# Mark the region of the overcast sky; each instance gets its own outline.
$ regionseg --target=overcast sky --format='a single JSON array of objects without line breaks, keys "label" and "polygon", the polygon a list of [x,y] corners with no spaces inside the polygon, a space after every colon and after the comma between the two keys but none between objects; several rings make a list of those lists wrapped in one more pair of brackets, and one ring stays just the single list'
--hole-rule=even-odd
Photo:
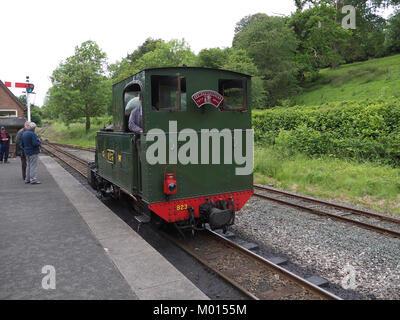
[{"label": "overcast sky", "polygon": [[[244,16],[260,12],[272,15],[279,14],[289,15],[294,9],[293,0],[281,0],[277,1],[267,0],[203,0],[199,1],[187,0],[167,0],[163,1],[147,0],[111,0],[107,1],[77,0],[60,1],[56,0],[11,0],[2,2],[0,8],[0,18],[2,30],[0,46],[0,80],[4,81],[25,82],[25,77],[29,74],[31,82],[35,84],[36,97],[31,94],[31,101],[40,106],[50,85],[49,77],[61,61],[74,54],[74,47],[89,39],[97,42],[101,49],[107,53],[109,64],[119,60],[133,51],[149,37],[167,40],[184,38],[196,54],[203,48],[231,46],[235,24]],[[22,93],[22,89],[12,89],[13,93],[18,96]]]},{"label": "overcast sky", "polygon": [[[203,48],[222,47],[231,46],[235,25],[244,16],[261,12],[271,15],[290,15],[295,9],[294,0],[203,0],[197,1],[185,0],[107,0],[69,0],[65,1],[55,0],[10,0],[1,2],[0,11],[0,18],[2,30],[0,46],[0,80],[4,81],[25,82],[25,77],[29,74],[31,82],[35,84],[36,95],[31,95],[31,102],[41,106],[46,93],[51,84],[49,78],[53,71],[61,61],[74,54],[74,47],[87,40],[96,41],[102,50],[107,54],[109,64],[119,60],[133,51],[149,37],[167,40],[184,38],[196,54]],[[22,89],[12,89],[13,93],[18,96],[22,93]]]}]

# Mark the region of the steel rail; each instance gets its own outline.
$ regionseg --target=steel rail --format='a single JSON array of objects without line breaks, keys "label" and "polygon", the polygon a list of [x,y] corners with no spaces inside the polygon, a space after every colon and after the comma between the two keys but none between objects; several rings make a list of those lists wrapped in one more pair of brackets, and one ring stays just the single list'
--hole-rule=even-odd
[{"label": "steel rail", "polygon": [[[246,258],[250,261],[256,261],[269,272],[280,276],[297,287],[312,294],[320,299],[327,300],[342,300],[341,298],[324,289],[319,287],[291,272],[245,248],[237,244],[217,233],[213,231],[205,229],[206,236],[213,238],[223,246],[231,248],[238,255]],[[191,248],[187,243],[187,239],[180,240],[170,234],[163,233],[165,237],[192,256],[201,263],[252,299],[257,300],[262,300],[262,293],[252,293],[246,286],[246,284],[241,284],[232,277],[228,275],[230,270],[224,272],[213,266],[210,262],[203,258],[198,254],[198,250]],[[290,295],[290,289],[293,289],[293,285],[289,284],[288,287],[289,292],[285,292],[285,289],[276,290],[276,296],[273,298],[283,298],[288,295]],[[242,273],[247,274],[250,270],[246,269]]]},{"label": "steel rail", "polygon": [[266,200],[277,202],[281,204],[291,206],[301,210],[305,211],[322,216],[326,216],[343,222],[355,224],[369,230],[376,231],[388,235],[400,238],[400,232],[394,230],[388,229],[374,225],[359,221],[351,219],[338,215],[330,213],[298,204],[283,200],[268,196],[257,193],[254,193],[254,196],[262,198]]},{"label": "steel rail", "polygon": [[[44,149],[55,157],[63,162],[67,165],[71,167],[79,173],[86,178],[87,178],[87,172],[88,162],[85,161],[79,158],[52,145],[51,143],[46,142],[42,144],[43,149]],[[61,153],[63,156],[73,160],[75,164],[73,165],[68,161],[56,153]],[[80,166],[84,166],[86,170],[81,170],[76,167],[77,162]]]},{"label": "steel rail", "polygon": [[67,148],[75,149],[80,150],[91,152],[95,152],[96,150],[96,148],[90,147],[84,147],[73,145],[60,143],[52,142],[47,141],[47,143],[52,144],[50,145],[57,146]]},{"label": "steel rail", "polygon": [[326,201],[312,198],[305,196],[294,194],[280,190],[275,189],[262,186],[254,185],[254,188],[260,190],[278,194],[293,198],[302,200],[327,206],[334,208],[351,212],[355,214],[363,215],[369,217],[387,221],[396,223],[400,225],[400,219],[394,218],[395,217],[384,216],[380,214],[373,213],[358,209],[342,205],[336,204]]}]

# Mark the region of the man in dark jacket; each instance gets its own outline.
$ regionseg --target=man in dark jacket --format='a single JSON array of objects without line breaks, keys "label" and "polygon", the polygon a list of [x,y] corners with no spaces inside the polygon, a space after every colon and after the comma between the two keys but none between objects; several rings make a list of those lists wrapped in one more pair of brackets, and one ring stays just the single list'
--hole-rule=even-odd
[{"label": "man in dark jacket", "polygon": [[3,163],[3,157],[4,159],[4,163],[8,163],[9,148],[10,142],[10,135],[5,131],[5,127],[1,127],[0,130],[0,141],[1,145],[0,158],[0,163]]},{"label": "man in dark jacket", "polygon": [[25,183],[36,184],[41,184],[37,179],[38,155],[40,151],[39,147],[42,141],[38,137],[34,131],[37,125],[33,122],[29,122],[29,130],[25,131],[22,135],[22,147],[23,147],[27,162],[26,171]]},{"label": "man in dark jacket", "polygon": [[26,174],[26,158],[22,145],[22,134],[26,131],[30,129],[28,120],[24,125],[24,128],[20,129],[17,134],[16,137],[15,144],[16,142],[16,156],[18,156],[21,158],[22,174],[23,180],[25,180]]}]

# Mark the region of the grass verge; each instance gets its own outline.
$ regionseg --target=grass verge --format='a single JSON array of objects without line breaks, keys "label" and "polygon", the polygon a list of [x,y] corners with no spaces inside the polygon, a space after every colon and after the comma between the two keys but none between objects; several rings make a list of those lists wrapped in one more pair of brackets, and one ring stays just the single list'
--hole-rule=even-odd
[{"label": "grass verge", "polygon": [[329,199],[342,201],[384,212],[400,214],[400,169],[368,162],[359,162],[341,159],[336,159],[325,156],[317,158],[311,158],[301,154],[290,156],[276,150],[272,147],[255,148],[255,183],[272,184],[277,188]]},{"label": "grass verge", "polygon": [[108,125],[108,119],[104,118],[99,118],[97,119],[93,119],[89,132],[86,135],[85,127],[85,123],[72,123],[68,126],[61,122],[55,121],[48,122],[38,129],[38,134],[43,138],[47,138],[49,141],[54,142],[70,144],[85,147],[95,147],[95,140],[96,132]]},{"label": "grass verge", "polygon": [[328,103],[347,101],[358,101],[367,99],[388,98],[400,98],[400,54],[388,57],[374,59],[367,61],[343,65],[334,70],[326,69],[320,71],[320,78],[316,81],[309,85],[309,88],[305,88],[303,93],[293,97],[292,104],[299,105],[320,105]]}]

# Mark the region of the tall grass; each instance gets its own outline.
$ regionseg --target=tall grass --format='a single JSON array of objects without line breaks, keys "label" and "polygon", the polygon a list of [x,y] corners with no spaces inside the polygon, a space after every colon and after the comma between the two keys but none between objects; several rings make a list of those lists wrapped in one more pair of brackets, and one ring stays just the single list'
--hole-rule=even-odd
[{"label": "tall grass", "polygon": [[368,99],[399,97],[400,77],[400,55],[388,57],[375,59],[368,61],[355,63],[341,66],[335,70],[325,69],[320,71],[320,78],[307,86],[302,93],[292,99],[291,105],[317,105],[326,103],[339,102],[349,100],[356,101]]},{"label": "tall grass", "polygon": [[91,127],[88,133],[86,133],[85,126],[85,122],[83,121],[72,123],[67,126],[63,122],[59,121],[54,121],[45,123],[46,127],[44,126],[42,131],[37,132],[43,137],[48,139],[53,142],[63,143],[75,145],[85,147],[95,147],[95,140],[96,132],[103,128],[111,123],[111,117],[100,117],[98,118],[93,118],[91,122]]},{"label": "tall grass", "polygon": [[332,199],[339,199],[375,209],[379,211],[385,211],[393,213],[400,213],[399,195],[400,191],[400,169],[368,162],[361,162],[332,158],[328,156],[323,156],[316,158],[311,158],[300,153],[292,155],[286,154],[271,147],[255,149],[255,182],[266,184],[273,184],[277,187],[302,193]]}]

